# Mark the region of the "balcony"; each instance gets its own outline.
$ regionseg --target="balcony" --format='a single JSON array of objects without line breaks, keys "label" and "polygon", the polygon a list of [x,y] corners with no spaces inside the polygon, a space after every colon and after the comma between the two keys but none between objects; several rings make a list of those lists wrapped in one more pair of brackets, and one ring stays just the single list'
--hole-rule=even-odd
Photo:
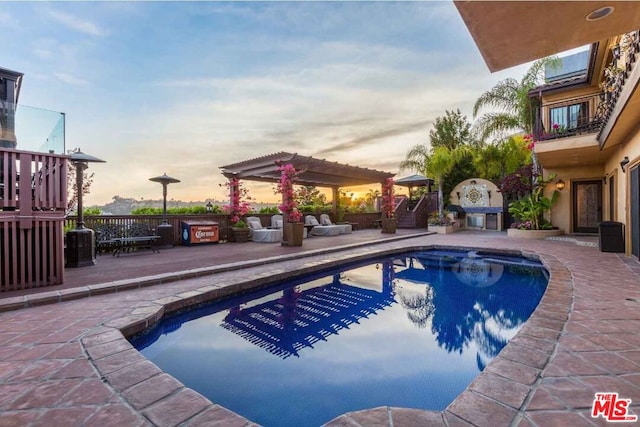
[{"label": "balcony", "polygon": [[611,147],[624,142],[625,138],[637,123],[637,118],[640,113],[640,98],[637,94],[640,69],[637,65],[637,60],[640,50],[640,30],[622,36],[620,45],[611,51],[608,56],[611,60],[604,69],[602,81],[593,83],[594,92],[580,97],[563,99],[552,103],[545,103],[538,111],[537,125],[534,131],[534,137],[537,142],[535,152],[541,165],[546,168],[551,168],[595,165],[604,163],[613,151]]},{"label": "balcony", "polygon": [[66,208],[67,168],[64,139],[64,114],[47,110],[15,104],[0,100],[0,292],[52,285],[63,283],[64,272],[63,227]]},{"label": "balcony", "polygon": [[[538,120],[538,125],[534,132],[534,137],[536,141],[535,152],[539,162],[544,168],[568,167],[578,165],[596,164],[603,161],[601,155],[597,136],[603,126],[604,96],[601,91],[590,95],[566,99],[553,103],[543,105],[538,115],[545,120]],[[594,112],[591,116],[588,112]]]}]

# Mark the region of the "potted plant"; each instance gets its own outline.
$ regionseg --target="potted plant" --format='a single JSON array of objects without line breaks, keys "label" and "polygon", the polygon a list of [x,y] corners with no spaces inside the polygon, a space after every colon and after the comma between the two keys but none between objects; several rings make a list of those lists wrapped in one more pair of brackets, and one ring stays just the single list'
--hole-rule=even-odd
[{"label": "potted plant", "polygon": [[552,207],[557,201],[559,197],[559,191],[555,189],[550,198],[544,195],[544,187],[555,179],[556,175],[553,174],[545,179],[541,176],[536,177],[533,188],[529,194],[509,204],[509,211],[517,221],[513,223],[507,233],[509,237],[514,237],[534,239],[542,239],[546,237],[562,234],[561,230],[553,226],[549,219]]},{"label": "potted plant", "polygon": [[298,210],[296,201],[294,195],[293,185],[297,175],[296,169],[290,164],[281,165],[278,170],[282,173],[276,191],[282,194],[282,203],[279,207],[285,218],[285,222],[283,225],[283,246],[302,246],[304,233],[304,225],[302,222],[302,213]]},{"label": "potted plant", "polygon": [[388,178],[382,186],[382,216],[381,223],[382,233],[389,233],[391,234],[396,233],[396,218],[394,217],[395,209],[394,184],[393,178]]},{"label": "potted plant", "polygon": [[223,211],[230,217],[231,228],[230,239],[235,242],[247,242],[249,238],[249,233],[250,231],[247,225],[241,218],[252,210],[247,200],[251,199],[248,195],[248,190],[242,186],[238,179],[234,177],[225,184],[229,188],[230,204],[223,207]]},{"label": "potted plant", "polygon": [[429,217],[427,221],[428,225],[428,230],[433,231],[439,234],[449,234],[455,232],[455,227],[453,221],[447,216],[442,216],[441,218],[439,212],[433,212]]},{"label": "potted plant", "polygon": [[249,238],[250,230],[247,225],[243,220],[239,220],[232,224],[232,230],[235,243],[241,243],[248,242]]}]

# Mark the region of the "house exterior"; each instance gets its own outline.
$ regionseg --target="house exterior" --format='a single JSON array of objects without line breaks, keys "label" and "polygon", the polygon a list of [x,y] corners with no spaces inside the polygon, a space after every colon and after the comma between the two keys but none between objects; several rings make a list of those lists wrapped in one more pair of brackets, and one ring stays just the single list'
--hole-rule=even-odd
[{"label": "house exterior", "polygon": [[530,99],[537,107],[534,130],[535,154],[545,176],[556,173],[561,195],[552,212],[551,221],[566,233],[599,233],[601,221],[613,221],[623,224],[624,250],[628,255],[640,256],[640,2],[476,2],[460,1],[455,4],[491,71],[496,71],[583,46],[587,47],[586,51],[564,58],[560,68],[555,71],[549,70],[546,83],[530,92]]}]

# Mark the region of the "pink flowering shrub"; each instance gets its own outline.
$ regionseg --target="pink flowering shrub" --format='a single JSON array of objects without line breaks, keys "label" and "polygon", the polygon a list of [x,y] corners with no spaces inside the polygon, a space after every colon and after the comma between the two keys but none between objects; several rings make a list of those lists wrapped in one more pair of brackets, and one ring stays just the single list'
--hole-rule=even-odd
[{"label": "pink flowering shrub", "polygon": [[518,229],[523,230],[532,230],[533,228],[533,224],[532,222],[528,220],[529,221],[518,222],[514,222],[512,223],[510,228]]},{"label": "pink flowering shrub", "polygon": [[279,205],[279,209],[285,214],[287,221],[292,223],[301,222],[302,218],[302,213],[298,211],[293,186],[298,173],[291,163],[279,166],[278,170],[280,171],[281,175],[276,191],[282,194],[283,202]]},{"label": "pink flowering shrub", "polygon": [[240,225],[246,225],[241,221],[241,217],[252,211],[248,200],[252,200],[248,195],[248,190],[241,185],[240,181],[236,178],[233,178],[224,185],[229,189],[230,203],[231,204],[223,206],[223,212],[230,216],[230,220],[233,226]]},{"label": "pink flowering shrub", "polygon": [[385,182],[382,187],[382,210],[384,218],[393,218],[394,216],[395,203],[394,190],[394,183],[393,178],[388,178]]}]

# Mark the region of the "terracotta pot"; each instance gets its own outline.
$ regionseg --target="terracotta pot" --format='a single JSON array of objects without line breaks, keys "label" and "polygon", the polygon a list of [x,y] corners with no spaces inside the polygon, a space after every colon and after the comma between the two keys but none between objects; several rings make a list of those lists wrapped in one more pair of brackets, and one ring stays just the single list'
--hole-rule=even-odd
[{"label": "terracotta pot", "polygon": [[282,245],[285,246],[302,246],[303,242],[304,228],[304,223],[284,223],[283,228],[283,236],[284,234]]},{"label": "terracotta pot", "polygon": [[381,222],[381,226],[382,228],[381,233],[385,233],[392,234],[396,233],[396,229],[397,225],[396,220],[395,218],[382,218]]}]

